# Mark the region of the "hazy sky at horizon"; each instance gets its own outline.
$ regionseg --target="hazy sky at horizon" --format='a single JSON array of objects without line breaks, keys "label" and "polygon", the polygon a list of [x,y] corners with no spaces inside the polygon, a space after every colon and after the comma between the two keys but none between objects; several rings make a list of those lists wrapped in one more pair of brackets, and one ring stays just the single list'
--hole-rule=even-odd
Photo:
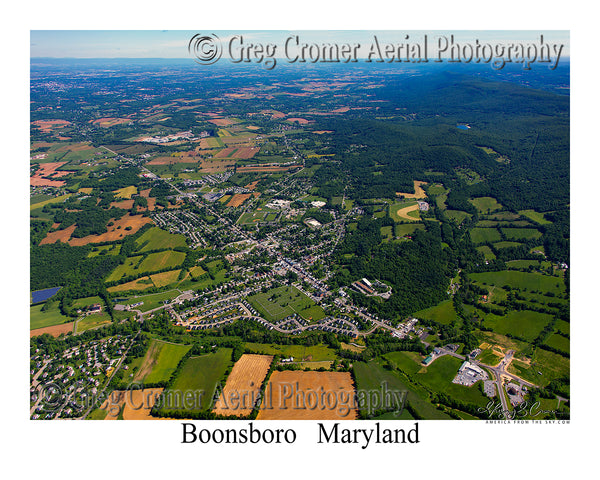
[{"label": "hazy sky at horizon", "polygon": [[[215,33],[219,38],[223,46],[223,57],[227,58],[227,44],[234,35],[242,35],[245,43],[272,43],[278,46],[278,56],[282,55],[284,42],[291,35],[298,35],[301,43],[345,43],[362,45],[361,52],[368,52],[368,46],[373,43],[373,36],[377,35],[380,42],[391,43],[418,43],[422,41],[424,33],[428,35],[429,44],[434,47],[439,36],[445,36],[449,41],[452,34],[456,43],[469,43],[475,46],[475,41],[492,44],[531,43],[539,44],[541,34],[547,44],[564,44],[562,58],[570,56],[569,46],[570,38],[569,31],[559,30],[474,31],[406,30],[391,31],[367,30],[354,31],[344,30],[307,30],[287,31],[279,30],[257,31],[225,31],[221,30],[209,31],[165,30],[116,30],[112,31],[92,30],[30,30],[30,57],[82,58],[189,58],[188,49],[189,38],[198,33]],[[405,35],[409,35],[409,41],[405,40]]]}]

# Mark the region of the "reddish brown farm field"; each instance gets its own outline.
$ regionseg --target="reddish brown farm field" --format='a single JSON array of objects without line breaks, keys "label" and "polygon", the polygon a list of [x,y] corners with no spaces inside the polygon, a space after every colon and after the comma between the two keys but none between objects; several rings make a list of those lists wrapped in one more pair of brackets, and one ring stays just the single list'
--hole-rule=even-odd
[{"label": "reddish brown farm field", "polygon": [[73,331],[74,326],[74,322],[70,322],[64,324],[47,327],[31,330],[30,331],[30,338],[35,336],[39,336],[47,333],[54,337],[58,337],[61,334],[66,334]]},{"label": "reddish brown farm field", "polygon": [[111,127],[115,125],[123,124],[132,122],[132,119],[127,118],[102,117],[104,118],[97,119],[90,122],[97,125],[103,127]]},{"label": "reddish brown farm field", "polygon": [[285,121],[292,122],[297,122],[302,125],[308,124],[309,122],[309,120],[303,118],[299,118],[293,117],[295,118],[289,118]]},{"label": "reddish brown farm field", "polygon": [[[150,218],[139,215],[126,215],[114,221],[114,225],[108,228],[108,232],[100,235],[92,235],[81,238],[73,238],[69,241],[69,245],[76,246],[86,245],[90,243],[96,243],[114,241],[135,233],[144,225],[147,223],[153,223]],[[133,228],[130,230],[125,230],[129,226]]]},{"label": "reddish brown farm field", "polygon": [[68,162],[52,162],[50,163],[39,164],[40,166],[33,176],[30,177],[30,186],[61,186],[65,184],[65,182],[60,180],[55,180],[42,177],[48,177],[61,176],[72,172],[56,172],[56,170]]},{"label": "reddish brown farm field", "polygon": [[55,129],[64,127],[71,124],[71,122],[64,120],[60,120],[37,120],[30,123],[35,126],[41,130],[46,133],[50,133]]},{"label": "reddish brown farm field", "polygon": [[226,206],[233,207],[237,207],[243,204],[251,195],[252,194],[236,194],[232,196],[232,197],[229,201]]},{"label": "reddish brown farm field", "polygon": [[253,167],[255,166],[238,167],[237,170],[239,172],[280,172],[287,171],[294,168],[298,168],[298,165],[292,165],[294,166],[282,167],[273,167],[275,166],[267,167],[268,166],[263,167],[259,166]]},{"label": "reddish brown farm field", "polygon": [[64,229],[51,232],[49,232],[45,238],[40,242],[40,245],[57,243],[55,242],[59,241],[65,243],[67,243],[76,228],[75,224]]},{"label": "reddish brown farm field", "polygon": [[[115,223],[109,227],[107,232],[99,235],[91,235],[81,238],[70,238],[76,227],[77,226],[73,225],[65,229],[53,232],[49,232],[45,238],[39,244],[55,243],[57,241],[62,241],[68,243],[73,246],[79,246],[86,245],[90,243],[97,243],[113,241],[121,239],[126,236],[136,233],[141,227],[147,223],[153,223],[150,218],[139,215],[126,215],[117,220],[111,219]],[[130,226],[132,230],[126,230]]]},{"label": "reddish brown farm field", "polygon": [[218,126],[226,126],[234,124],[239,122],[229,118],[214,118],[209,120],[209,122],[214,124]]},{"label": "reddish brown farm field", "polygon": [[147,161],[147,165],[165,165],[181,163],[198,163],[201,159],[201,157],[189,156],[161,156],[153,159],[148,162]]},{"label": "reddish brown farm field", "polygon": [[265,399],[256,420],[352,420],[358,417],[356,409],[350,408],[351,400],[354,396],[355,390],[352,378],[349,372],[288,371],[274,371],[271,376],[265,392]]},{"label": "reddish brown farm field", "polygon": [[157,418],[151,416],[150,412],[156,401],[162,394],[163,388],[152,388],[148,389],[133,389],[121,391],[114,390],[100,408],[108,411],[105,420],[117,420],[121,411],[123,412],[122,417],[125,420],[157,420]]},{"label": "reddish brown farm field", "polygon": [[134,202],[133,198],[129,200],[124,200],[116,202],[112,202],[111,201],[110,206],[114,207],[128,210],[132,208],[134,203]]}]

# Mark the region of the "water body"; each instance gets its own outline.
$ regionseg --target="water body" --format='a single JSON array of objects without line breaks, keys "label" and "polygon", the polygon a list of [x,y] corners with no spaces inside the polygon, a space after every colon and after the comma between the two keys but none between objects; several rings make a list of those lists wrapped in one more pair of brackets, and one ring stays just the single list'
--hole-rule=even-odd
[{"label": "water body", "polygon": [[43,302],[55,295],[62,287],[58,286],[60,287],[55,287],[31,292],[32,304],[35,304]]},{"label": "water body", "polygon": [[471,128],[469,125],[465,125],[464,124],[460,125],[457,125],[457,128],[463,130],[467,130]]}]

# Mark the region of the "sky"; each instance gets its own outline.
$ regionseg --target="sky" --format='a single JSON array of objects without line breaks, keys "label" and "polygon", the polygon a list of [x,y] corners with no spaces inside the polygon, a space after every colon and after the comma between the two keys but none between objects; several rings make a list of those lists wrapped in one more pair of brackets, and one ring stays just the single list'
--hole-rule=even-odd
[{"label": "sky", "polygon": [[374,34],[381,41],[394,44],[406,43],[405,36],[409,36],[408,43],[422,43],[423,35],[427,34],[430,45],[435,46],[439,37],[443,36],[450,40],[450,36],[454,34],[455,43],[468,43],[475,45],[476,39],[483,43],[497,44],[522,43],[535,43],[539,45],[541,34],[546,42],[552,44],[563,44],[562,58],[569,56],[569,31],[560,30],[474,31],[424,31],[402,30],[392,31],[310,30],[284,31],[280,30],[258,31],[243,31],[131,30],[30,30],[30,57],[78,58],[189,58],[188,44],[192,36],[199,33],[206,34],[214,33],[218,36],[223,46],[223,58],[227,58],[227,46],[233,36],[242,35],[244,43],[271,43],[278,46],[278,52],[282,52],[285,41],[290,35],[298,35],[302,44],[343,43],[367,45],[372,44]]}]

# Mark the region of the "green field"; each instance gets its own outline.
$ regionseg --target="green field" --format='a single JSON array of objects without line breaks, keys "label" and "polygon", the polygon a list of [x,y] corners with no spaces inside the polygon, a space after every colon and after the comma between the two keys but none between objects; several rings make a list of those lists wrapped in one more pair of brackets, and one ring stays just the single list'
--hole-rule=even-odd
[{"label": "green field", "polygon": [[144,252],[154,250],[163,250],[172,249],[178,247],[186,247],[186,240],[184,235],[178,234],[172,234],[157,227],[152,227],[143,233],[135,242],[137,248],[137,252]]},{"label": "green field", "polygon": [[554,348],[562,352],[570,353],[570,340],[564,336],[554,333],[548,337],[544,343],[549,346]]},{"label": "green field", "polygon": [[480,213],[489,213],[493,212],[497,210],[500,210],[504,207],[498,203],[496,199],[492,197],[480,197],[474,198],[469,200],[477,209]]},{"label": "green field", "polygon": [[30,307],[30,329],[35,329],[67,323],[73,320],[72,318],[62,315],[59,308],[58,302],[53,302],[48,310],[42,311],[44,304],[40,304]]},{"label": "green field", "polygon": [[106,282],[118,281],[122,278],[134,275],[141,273],[139,270],[139,264],[143,257],[142,255],[132,257],[128,257],[125,261],[125,263],[117,266],[106,279]]},{"label": "green field", "polygon": [[82,309],[83,307],[87,307],[94,304],[101,304],[104,310],[104,301],[98,296],[91,296],[93,297],[88,297],[77,299],[73,301],[72,306],[75,309]]},{"label": "green field", "polygon": [[495,254],[494,254],[489,246],[485,245],[481,246],[475,248],[480,252],[483,253],[486,260],[492,260],[496,258]]},{"label": "green field", "polygon": [[570,323],[566,322],[563,320],[557,320],[555,326],[556,330],[559,332],[569,335],[570,333]]},{"label": "green field", "polygon": [[509,372],[513,373],[528,381],[538,385],[545,386],[552,380],[570,375],[570,360],[558,354],[537,348],[531,358],[531,364],[527,365],[521,362],[513,360],[508,368]]},{"label": "green field", "polygon": [[182,252],[167,250],[169,251],[151,253],[140,263],[138,271],[141,273],[155,271],[165,269],[171,269],[181,265],[185,259],[186,254]]},{"label": "green field", "polygon": [[[232,348],[222,348],[215,352],[200,356],[190,357],[185,363],[171,386],[164,394],[167,401],[164,410],[178,410],[198,411],[212,408],[213,398],[217,384],[232,363]],[[185,392],[193,392],[192,400],[185,401]]]},{"label": "green field", "polygon": [[421,355],[415,352],[404,352],[396,351],[398,352],[393,352],[383,355],[388,360],[397,368],[408,374],[414,374],[421,370],[422,366],[421,364],[422,360]]},{"label": "green field", "polygon": [[[425,226],[422,224],[416,224],[396,224],[395,228],[396,236],[401,237],[405,235],[411,235],[417,230],[424,230]],[[386,227],[381,227],[384,228]]]},{"label": "green field", "polygon": [[497,249],[507,248],[518,247],[522,244],[518,242],[508,241],[500,241],[502,242],[497,242],[492,245]]},{"label": "green field", "polygon": [[438,195],[442,194],[446,192],[446,190],[442,184],[432,184],[427,187],[427,191],[429,195]]},{"label": "green field", "polygon": [[503,356],[497,354],[491,349],[484,349],[481,353],[477,358],[478,361],[486,365],[495,366],[502,360]]},{"label": "green field", "polygon": [[514,269],[526,269],[531,266],[537,269],[541,268],[546,269],[553,264],[547,261],[529,260],[512,260],[506,262],[507,267]]},{"label": "green field", "polygon": [[336,356],[335,351],[331,349],[327,346],[322,344],[312,346],[292,345],[266,344],[247,342],[245,344],[246,349],[254,353],[260,353],[270,355],[278,355],[284,358],[293,357],[295,362],[304,360],[313,362],[330,361],[335,360]]},{"label": "green field", "polygon": [[146,384],[150,384],[169,380],[182,357],[183,357],[192,346],[186,345],[168,343],[154,339],[151,343],[136,375],[133,381],[140,381]]},{"label": "green field", "polygon": [[88,315],[83,318],[77,322],[76,328],[76,332],[78,334],[87,330],[111,323],[111,318],[109,314],[105,312],[100,313],[96,313]]},{"label": "green field", "polygon": [[564,293],[565,286],[562,278],[529,272],[523,272],[511,270],[505,270],[497,272],[474,273],[470,275],[471,280],[478,283],[485,283],[489,285],[503,286],[508,285],[513,288],[526,289],[531,291],[534,290],[545,292]]},{"label": "green field", "polygon": [[457,222],[458,223],[460,223],[466,219],[472,217],[472,215],[466,212],[458,210],[447,210],[444,212],[447,217]]},{"label": "green field", "polygon": [[417,202],[414,200],[408,200],[406,201],[398,202],[390,204],[389,209],[389,213],[391,218],[396,222],[406,222],[407,220],[406,218],[398,216],[397,211],[410,206],[417,205]]},{"label": "green field", "polygon": [[253,212],[246,212],[242,214],[238,220],[237,224],[244,224],[251,225],[263,222],[275,221],[277,213],[272,210],[267,209],[263,209],[259,211],[257,210]]},{"label": "green field", "polygon": [[289,287],[280,287],[270,290],[266,293],[261,293],[250,296],[248,300],[259,313],[267,320],[271,322],[275,322],[295,313],[308,320],[317,321],[325,317],[325,313],[321,307],[315,304],[312,300],[297,289],[293,286]]},{"label": "green field", "polygon": [[121,244],[114,244],[112,245],[105,245],[93,247],[91,252],[88,254],[88,258],[90,258],[101,255],[119,255],[121,246]]},{"label": "green field", "polygon": [[501,228],[501,232],[505,235],[507,239],[512,240],[521,240],[536,239],[541,237],[542,233],[536,229],[522,228]]},{"label": "green field", "polygon": [[30,204],[30,210],[40,209],[46,205],[51,204],[63,202],[73,194],[67,194],[60,196],[56,197],[52,197],[37,203],[34,203]]},{"label": "green field", "polygon": [[181,294],[178,290],[170,290],[168,291],[154,294],[135,296],[130,297],[115,303],[124,304],[131,304],[141,302],[143,302],[143,304],[135,308],[143,312],[156,308],[163,305],[165,300],[170,300]]},{"label": "green field", "polygon": [[443,324],[448,325],[457,320],[458,318],[454,309],[452,300],[446,300],[436,306],[413,313],[414,318],[426,320],[431,320]]},{"label": "green field", "polygon": [[450,417],[436,408],[427,400],[428,394],[426,390],[412,385],[409,386],[396,372],[390,371],[385,369],[380,360],[375,360],[368,363],[362,362],[354,362],[353,367],[358,389],[361,391],[379,391],[384,384],[388,390],[400,392],[408,392],[407,396],[407,400],[410,404],[423,418],[430,419],[450,419]]},{"label": "green field", "polygon": [[546,220],[543,213],[540,213],[533,210],[522,210],[517,212],[521,215],[539,224],[543,225],[553,223],[547,220]]},{"label": "green field", "polygon": [[513,311],[504,316],[500,316],[492,314],[485,315],[484,326],[490,328],[494,331],[503,335],[510,334],[522,338],[529,341],[533,341],[550,321],[553,317],[548,314],[525,310]]},{"label": "green field", "polygon": [[490,401],[485,395],[483,395],[476,384],[470,387],[451,383],[463,362],[463,361],[448,354],[437,359],[432,363],[413,376],[414,379],[433,391],[447,394],[449,396],[463,402],[484,406]]},{"label": "green field", "polygon": [[476,244],[483,243],[490,243],[495,242],[501,240],[501,236],[499,231],[494,228],[473,228],[470,233],[472,241]]},{"label": "green field", "polygon": [[380,229],[382,237],[384,237],[384,240],[391,240],[393,237],[393,227],[391,226],[387,226],[385,227],[381,227]]}]

